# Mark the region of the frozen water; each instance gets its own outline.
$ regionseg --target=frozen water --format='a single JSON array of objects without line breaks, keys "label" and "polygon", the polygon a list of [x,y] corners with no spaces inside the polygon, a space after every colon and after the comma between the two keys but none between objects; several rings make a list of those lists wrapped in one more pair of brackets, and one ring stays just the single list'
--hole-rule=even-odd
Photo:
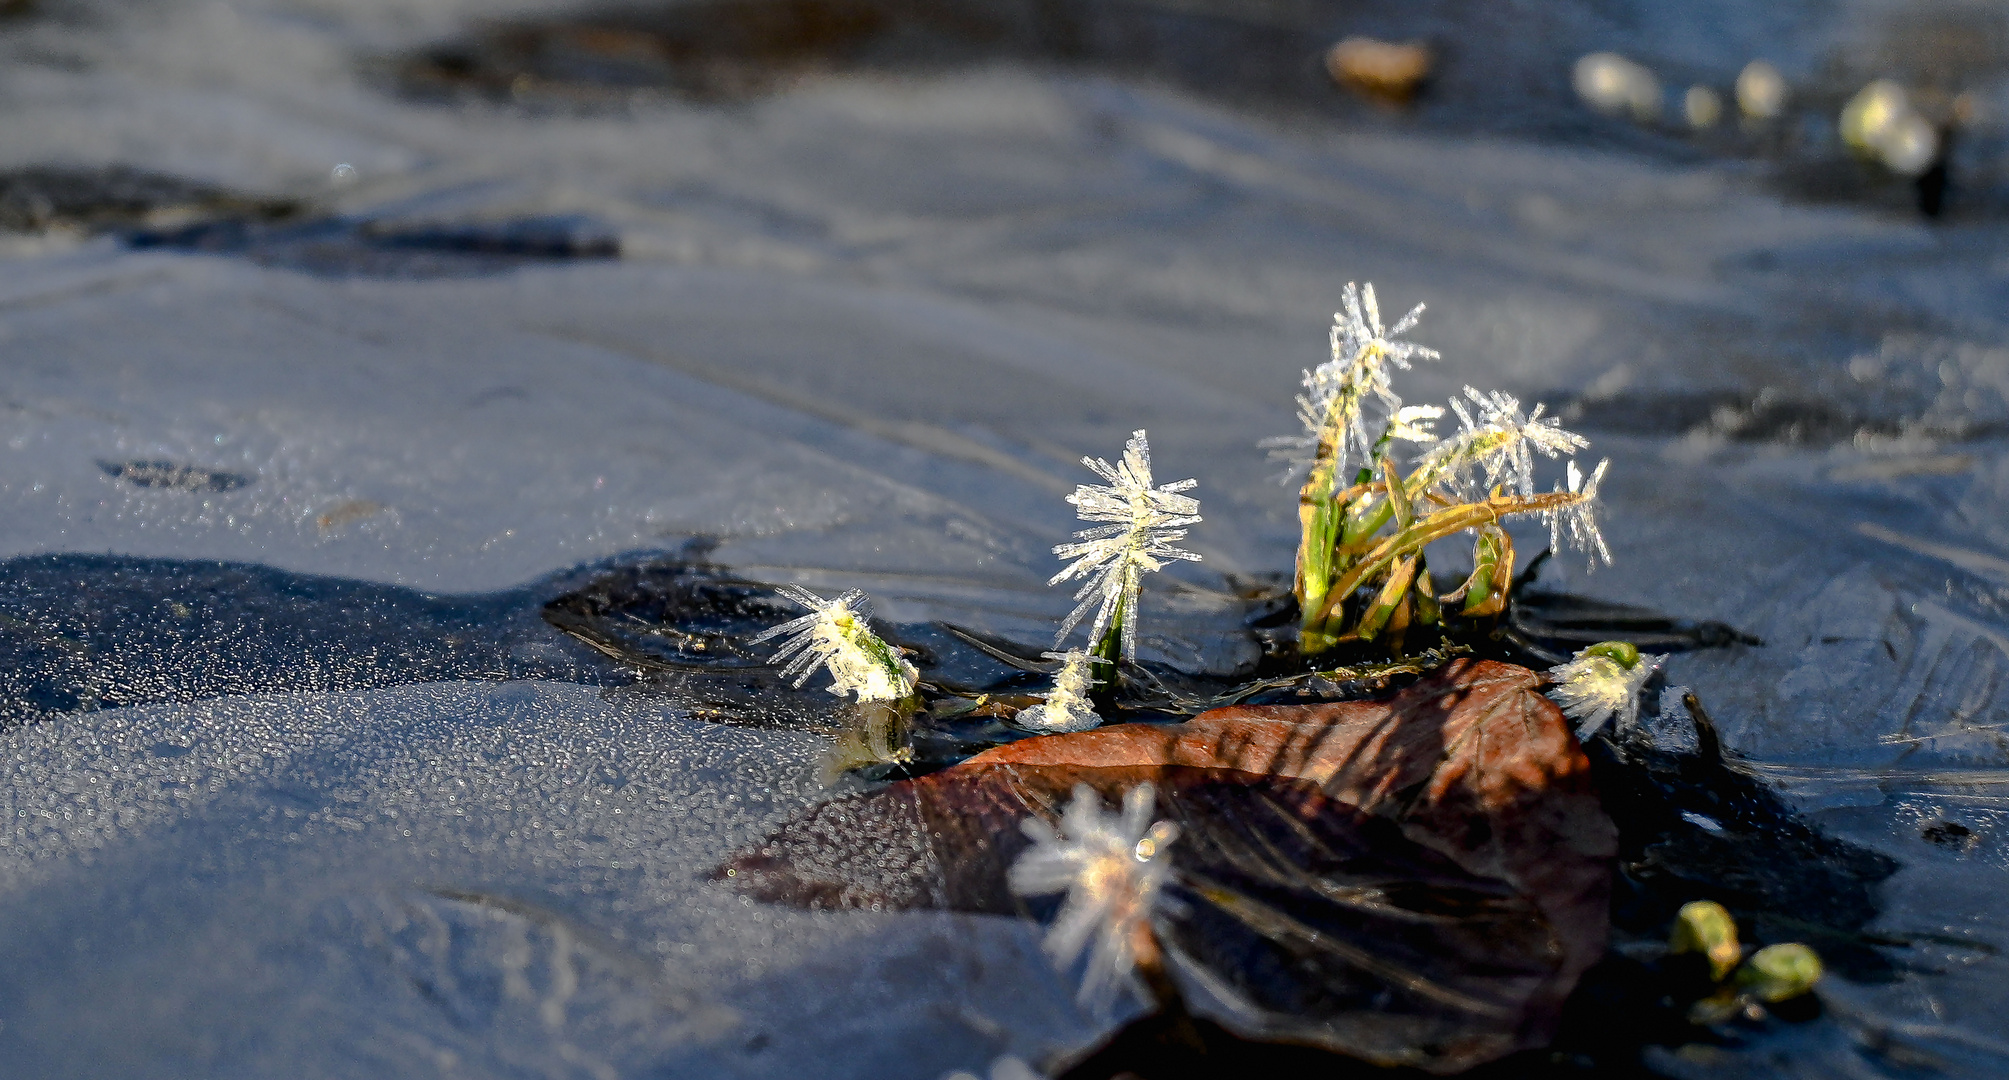
[{"label": "frozen water", "polygon": [[[1740,627],[1767,644],[1675,655],[1667,675],[1702,695],[1728,741],[1830,828],[1899,860],[1877,931],[1905,940],[1895,983],[1837,988],[1864,1018],[1852,1065],[1893,1072],[1918,1053],[1971,1076],[2009,1067],[1986,1017],[2009,1011],[2009,786],[2009,271],[1999,213],[1932,225],[1882,208],[1788,200],[1749,168],[1570,119],[1564,44],[1628,49],[1655,63],[1735,70],[1762,47],[1794,79],[1918,4],[1792,4],[1766,17],[1646,4],[1631,24],[1560,5],[1447,79],[1449,100],[1491,64],[1516,75],[1495,125],[1449,107],[1428,126],[1257,112],[1141,80],[1006,64],[922,76],[832,75],[758,101],[572,113],[399,101],[368,62],[518,11],[546,15],[578,5],[410,0],[46,0],[42,15],[0,26],[0,165],[130,163],[403,228],[568,217],[619,236],[621,260],[541,263],[479,276],[386,279],[54,234],[0,241],[0,557],[71,552],[238,561],[451,594],[502,591],[605,556],[718,536],[716,558],[748,576],[870,591],[889,619],[941,617],[1038,643],[1068,607],[1049,548],[1076,526],[1061,496],[1144,426],[1164,477],[1198,476],[1208,519],[1186,541],[1207,560],[1157,575],[1145,611],[1218,603],[1220,573],[1288,569],[1296,514],[1255,441],[1289,429],[1297,372],[1323,358],[1326,320],[1347,280],[1372,280],[1391,311],[1430,304],[1416,339],[1446,355],[1405,377],[1410,401],[1440,400],[1467,382],[1551,403],[1613,460],[1602,521],[1618,565],[1546,571],[1569,590]],[[748,905],[702,880],[721,855],[814,794],[815,738],[700,725],[646,701],[555,683],[443,683],[351,693],[248,696],[69,716],[0,733],[0,1057],[31,1075],[609,1075],[934,1075],[1012,1052],[1036,1061],[1095,1036],[1025,928],[1001,920],[809,914]],[[1492,17],[1448,3],[1373,31],[1479,33]],[[241,486],[140,482],[104,467],[136,461],[247,479]],[[1953,847],[1925,835],[1943,822],[1968,830]],[[1756,1050],[1742,1068],[1791,1072]]]},{"label": "frozen water", "polygon": [[706,724],[567,685],[448,683],[352,694],[265,695],[105,712],[10,733],[0,794],[0,889],[7,898],[0,1037],[12,1075],[323,1076],[931,1075],[1002,1052],[1046,1056],[1093,1032],[1038,949],[1037,927],[999,917],[830,915],[753,905],[705,873],[821,789],[809,764],[822,739]]}]

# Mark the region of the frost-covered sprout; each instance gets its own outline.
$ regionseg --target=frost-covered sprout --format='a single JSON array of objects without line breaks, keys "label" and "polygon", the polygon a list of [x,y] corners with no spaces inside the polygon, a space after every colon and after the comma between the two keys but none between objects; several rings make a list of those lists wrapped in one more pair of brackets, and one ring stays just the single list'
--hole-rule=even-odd
[{"label": "frost-covered sprout", "polygon": [[1145,430],[1134,431],[1118,464],[1084,457],[1083,463],[1110,483],[1103,485],[1080,485],[1066,500],[1077,507],[1081,520],[1107,523],[1075,533],[1075,541],[1054,547],[1056,556],[1074,561],[1050,579],[1049,586],[1077,578],[1086,579],[1074,598],[1079,602],[1063,622],[1056,646],[1094,610],[1089,632],[1091,647],[1097,647],[1112,624],[1120,630],[1121,657],[1134,661],[1136,646],[1136,615],[1142,572],[1155,572],[1171,560],[1200,561],[1201,555],[1171,546],[1188,534],[1186,526],[1201,521],[1198,501],[1180,493],[1197,485],[1193,478],[1153,487],[1148,442]]},{"label": "frost-covered sprout", "polygon": [[1616,714],[1621,729],[1637,723],[1639,692],[1665,657],[1642,655],[1636,647],[1627,642],[1613,641],[1595,644],[1577,653],[1571,661],[1548,670],[1558,684],[1548,694],[1576,724],[1578,738],[1589,738]]},{"label": "frost-covered sprout", "polygon": [[831,601],[800,587],[783,585],[777,591],[809,610],[808,614],[774,626],[751,639],[751,645],[787,637],[770,662],[783,665],[783,677],[794,676],[794,686],[801,687],[819,666],[827,668],[833,678],[830,694],[855,694],[858,701],[899,701],[915,692],[918,680],[916,669],[869,629],[870,605],[861,590],[851,590]]},{"label": "frost-covered sprout", "polygon": [[1010,868],[1007,884],[1020,896],[1067,894],[1043,945],[1056,964],[1068,966],[1086,949],[1089,955],[1078,1000],[1091,1007],[1106,1007],[1139,966],[1157,968],[1163,963],[1151,924],[1171,869],[1164,849],[1177,838],[1178,828],[1170,822],[1152,822],[1156,790],[1147,782],[1126,792],[1120,816],[1106,815],[1101,799],[1086,785],[1076,786],[1057,832],[1036,818],[1028,818],[1021,827],[1033,843]]},{"label": "frost-covered sprout", "polygon": [[[1297,398],[1304,433],[1264,443],[1304,478],[1299,494],[1300,539],[1293,589],[1299,608],[1299,652],[1310,657],[1346,641],[1370,641],[1385,632],[1399,640],[1411,625],[1441,625],[1445,599],[1464,599],[1463,618],[1496,617],[1504,607],[1513,564],[1512,546],[1499,524],[1510,515],[1538,515],[1550,523],[1553,547],[1567,539],[1597,562],[1612,560],[1595,518],[1594,505],[1607,462],[1586,477],[1572,461],[1566,484],[1546,493],[1535,489],[1535,457],[1559,458],[1587,448],[1588,440],[1565,429],[1538,404],[1529,413],[1512,394],[1467,387],[1448,404],[1460,421],[1460,431],[1443,437],[1431,426],[1446,410],[1403,405],[1389,382],[1390,368],[1409,368],[1411,358],[1438,354],[1395,338],[1416,323],[1421,305],[1392,327],[1382,327],[1373,289],[1349,285],[1332,332],[1333,360],[1305,376],[1306,392]],[[1437,596],[1424,554],[1428,545],[1463,531],[1478,531],[1474,576],[1449,597]],[[1404,470],[1398,441],[1425,447]],[[1372,423],[1364,407],[1373,398],[1386,412]],[[1374,591],[1362,610],[1348,613],[1362,589]],[[1345,471],[1356,451],[1366,458],[1358,471]]]},{"label": "frost-covered sprout", "polygon": [[1343,472],[1351,454],[1370,462],[1376,444],[1392,424],[1377,428],[1366,414],[1365,406],[1370,396],[1379,400],[1390,419],[1402,416],[1402,402],[1389,381],[1388,366],[1408,370],[1414,357],[1438,359],[1436,351],[1396,338],[1416,326],[1425,307],[1420,303],[1392,327],[1383,327],[1372,283],[1362,287],[1349,283],[1342,295],[1342,311],[1335,314],[1329,337],[1332,359],[1304,375],[1305,392],[1297,397],[1303,434],[1263,440],[1262,445],[1291,466],[1282,477],[1286,484],[1307,474],[1320,459],[1330,456],[1337,474]]},{"label": "frost-covered sprout", "polygon": [[1020,711],[1013,720],[1018,726],[1043,733],[1077,732],[1099,726],[1101,719],[1090,697],[1094,679],[1092,667],[1094,656],[1087,650],[1075,648],[1062,652],[1047,652],[1044,657],[1061,661],[1051,689],[1040,703]]},{"label": "frost-covered sprout", "polygon": [[1594,517],[1599,487],[1610,461],[1605,458],[1586,478],[1573,460],[1567,465],[1567,484],[1559,482],[1555,494],[1567,494],[1576,498],[1547,512],[1550,528],[1551,551],[1559,551],[1564,540],[1588,555],[1588,569],[1594,570],[1600,559],[1608,565],[1612,562],[1611,555]]},{"label": "frost-covered sprout", "polygon": [[1410,482],[1418,489],[1441,483],[1470,498],[1506,480],[1516,494],[1534,495],[1534,452],[1553,458],[1588,447],[1589,441],[1560,427],[1553,418],[1543,416],[1544,407],[1538,403],[1532,413],[1523,413],[1518,398],[1500,391],[1482,392],[1466,385],[1464,395],[1470,404],[1454,397],[1449,404],[1461,422],[1461,432],[1437,443],[1419,462]]}]

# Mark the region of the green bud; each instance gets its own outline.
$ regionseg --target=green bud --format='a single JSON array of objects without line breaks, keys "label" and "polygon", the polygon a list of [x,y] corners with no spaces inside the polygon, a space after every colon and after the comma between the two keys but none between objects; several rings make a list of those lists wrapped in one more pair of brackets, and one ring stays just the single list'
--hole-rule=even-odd
[{"label": "green bud", "polygon": [[1749,996],[1768,1003],[1783,1001],[1809,992],[1823,974],[1822,963],[1814,950],[1804,944],[1790,943],[1767,946],[1755,952],[1737,973],[1736,983]]},{"label": "green bud", "polygon": [[1626,641],[1607,641],[1594,644],[1581,651],[1580,656],[1602,656],[1617,662],[1621,668],[1629,671],[1640,662],[1640,653],[1637,647]]},{"label": "green bud", "polygon": [[[1742,954],[1734,921],[1729,912],[1719,903],[1704,900],[1687,903],[1679,910],[1670,935],[1669,950],[1676,954],[1701,953],[1708,959],[1713,979],[1721,981],[1735,968]],[[1605,648],[1600,644],[1591,649]]]}]

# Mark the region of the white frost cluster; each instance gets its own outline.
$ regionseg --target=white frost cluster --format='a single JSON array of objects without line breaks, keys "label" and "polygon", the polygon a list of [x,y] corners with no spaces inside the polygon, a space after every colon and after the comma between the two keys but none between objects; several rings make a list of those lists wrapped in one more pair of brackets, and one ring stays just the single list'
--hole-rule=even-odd
[{"label": "white frost cluster", "polygon": [[1577,722],[1576,733],[1580,739],[1588,738],[1600,729],[1615,715],[1619,718],[1618,728],[1630,727],[1637,722],[1639,692],[1666,656],[1640,655],[1629,669],[1613,657],[1592,651],[1596,646],[1579,652],[1570,662],[1548,669],[1558,684],[1548,692],[1568,717]]},{"label": "white frost cluster", "polygon": [[[1437,351],[1395,338],[1416,326],[1425,307],[1420,303],[1391,327],[1383,327],[1372,283],[1363,288],[1349,282],[1342,296],[1343,311],[1335,313],[1330,335],[1331,360],[1304,374],[1305,392],[1296,398],[1304,434],[1265,439],[1260,445],[1290,466],[1281,478],[1286,484],[1302,478],[1314,463],[1319,445],[1330,440],[1341,477],[1349,461],[1367,461],[1385,430],[1391,437],[1426,443],[1435,437],[1422,421],[1443,415],[1432,405],[1405,410],[1389,379],[1388,366],[1409,370],[1412,358],[1439,359]],[[1364,408],[1370,394],[1379,400],[1388,418],[1380,428],[1371,423]]]},{"label": "white frost cluster", "polygon": [[1079,578],[1086,579],[1075,598],[1079,602],[1062,624],[1056,646],[1094,609],[1088,636],[1092,647],[1121,612],[1121,650],[1124,660],[1135,660],[1137,604],[1142,572],[1155,572],[1170,560],[1200,561],[1200,555],[1171,546],[1187,535],[1186,526],[1201,521],[1198,501],[1181,493],[1198,483],[1191,478],[1153,488],[1147,432],[1134,431],[1118,464],[1084,457],[1082,463],[1110,482],[1106,485],[1081,485],[1065,500],[1076,506],[1081,520],[1107,523],[1074,534],[1076,541],[1054,547],[1057,557],[1075,560],[1048,581],[1050,585]]},{"label": "white frost cluster", "polygon": [[1552,551],[1560,551],[1564,539],[1588,556],[1588,568],[1593,571],[1600,559],[1608,565],[1613,561],[1594,516],[1599,486],[1608,468],[1609,460],[1605,459],[1585,478],[1574,461],[1569,462],[1567,469],[1567,483],[1559,482],[1556,492],[1583,496],[1580,501],[1547,512],[1551,532],[1550,545]]},{"label": "white frost cluster", "polygon": [[1553,418],[1543,416],[1543,405],[1537,404],[1532,414],[1524,413],[1517,398],[1501,391],[1482,392],[1466,385],[1464,402],[1454,396],[1449,404],[1461,422],[1461,431],[1433,447],[1418,464],[1418,473],[1449,484],[1468,497],[1479,497],[1494,485],[1505,483],[1515,495],[1534,495],[1534,452],[1552,458],[1588,447],[1589,441],[1560,427]]},{"label": "white frost cluster", "polygon": [[805,589],[784,584],[777,590],[811,612],[773,627],[751,639],[752,645],[783,637],[787,639],[771,660],[784,665],[783,676],[794,676],[794,686],[801,687],[819,666],[827,668],[833,679],[830,694],[855,694],[858,701],[898,701],[913,693],[918,682],[918,671],[869,629],[869,601],[861,590],[851,590],[829,601]]},{"label": "white frost cluster", "polygon": [[1090,698],[1093,680],[1092,657],[1088,651],[1077,648],[1058,653],[1049,651],[1044,657],[1061,661],[1051,689],[1040,703],[1020,711],[1013,720],[1018,726],[1041,733],[1058,733],[1084,731],[1098,726],[1102,721]]},{"label": "white frost cluster", "polygon": [[1062,907],[1043,944],[1048,954],[1059,965],[1068,966],[1087,948],[1088,960],[1078,1000],[1091,1007],[1106,1007],[1135,971],[1140,936],[1150,934],[1153,915],[1171,871],[1164,849],[1178,837],[1177,827],[1169,822],[1152,823],[1156,789],[1146,782],[1126,793],[1121,816],[1106,816],[1101,799],[1086,785],[1077,786],[1063,814],[1059,833],[1034,817],[1021,825],[1034,844],[1012,865],[1007,879],[1012,892],[1025,897],[1066,892]]}]

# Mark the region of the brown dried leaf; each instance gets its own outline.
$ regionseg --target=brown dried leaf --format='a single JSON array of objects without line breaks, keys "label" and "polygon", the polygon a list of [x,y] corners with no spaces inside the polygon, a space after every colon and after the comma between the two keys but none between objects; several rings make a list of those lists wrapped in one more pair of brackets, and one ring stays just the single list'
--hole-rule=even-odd
[{"label": "brown dried leaf", "polygon": [[1452,1072],[1546,1040],[1562,1000],[1604,949],[1614,829],[1590,785],[1588,762],[1532,671],[1494,662],[1461,660],[1384,701],[1217,709],[1178,725],[1127,724],[1001,746],[945,771],[809,809],[722,871],[757,897],[818,907],[937,908],[1006,914],[1026,911],[1004,886],[1005,870],[1026,844],[1016,824],[1030,814],[1053,821],[1075,783],[1087,783],[1109,799],[1147,779],[1160,789],[1160,812],[1183,827],[1173,854],[1184,909],[1160,927],[1194,1007],[1250,1035],[1316,1042],[1372,1060]]}]

